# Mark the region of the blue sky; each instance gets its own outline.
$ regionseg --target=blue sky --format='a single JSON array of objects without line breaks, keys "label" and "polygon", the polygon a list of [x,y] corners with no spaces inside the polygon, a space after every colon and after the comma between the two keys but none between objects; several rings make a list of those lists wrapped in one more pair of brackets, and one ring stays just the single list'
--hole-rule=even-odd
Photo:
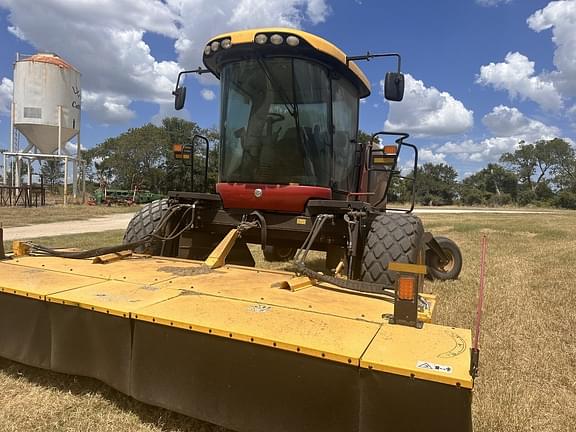
[{"label": "blue sky", "polygon": [[[372,94],[361,106],[361,129],[371,132],[384,129],[404,130],[414,135],[412,142],[420,147],[423,161],[451,163],[463,177],[496,160],[502,152],[513,150],[520,140],[531,141],[559,136],[571,140],[576,136],[576,1],[514,0],[405,0],[400,2],[369,0],[163,0],[99,0],[78,2],[73,0],[0,0],[0,148],[7,148],[9,140],[9,108],[13,61],[17,52],[30,54],[40,50],[56,52],[82,71],[83,101],[82,138],[84,147],[91,147],[132,127],[159,120],[164,115],[172,115],[170,91],[179,68],[198,67],[204,42],[214,34],[243,28],[276,25],[299,27],[326,38],[351,55],[382,51],[397,51],[403,55],[403,71],[408,75],[405,101],[391,105],[383,100],[380,83],[387,70],[393,70],[393,62],[375,61],[360,64],[372,83]],[[205,127],[218,124],[219,96],[217,83],[189,79],[187,110],[183,115]]]}]

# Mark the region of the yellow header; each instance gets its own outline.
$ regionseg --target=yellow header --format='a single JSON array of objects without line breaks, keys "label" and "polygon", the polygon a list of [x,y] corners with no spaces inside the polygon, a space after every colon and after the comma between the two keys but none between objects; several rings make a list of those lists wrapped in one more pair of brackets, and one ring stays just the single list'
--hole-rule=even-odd
[{"label": "yellow header", "polygon": [[256,35],[260,33],[287,33],[292,34],[304,40],[314,48],[338,60],[350,70],[362,83],[370,94],[370,82],[366,76],[358,66],[352,61],[346,64],[347,55],[341,50],[333,44],[322,38],[313,34],[296,29],[279,27],[264,28],[250,29],[221,34],[210,39],[208,46],[212,41],[221,39],[226,37],[231,39],[232,46],[239,44],[253,43]]}]

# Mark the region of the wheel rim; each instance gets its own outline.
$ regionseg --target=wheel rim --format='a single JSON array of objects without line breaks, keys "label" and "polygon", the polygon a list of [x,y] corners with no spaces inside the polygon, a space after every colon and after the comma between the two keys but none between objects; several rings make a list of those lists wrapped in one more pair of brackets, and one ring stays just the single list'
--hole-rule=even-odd
[{"label": "wheel rim", "polygon": [[438,257],[435,256],[434,263],[434,268],[438,271],[442,272],[443,273],[447,273],[451,272],[454,268],[455,264],[455,261],[454,256],[451,251],[447,249],[443,249],[443,251],[448,257],[448,262],[442,266]]}]

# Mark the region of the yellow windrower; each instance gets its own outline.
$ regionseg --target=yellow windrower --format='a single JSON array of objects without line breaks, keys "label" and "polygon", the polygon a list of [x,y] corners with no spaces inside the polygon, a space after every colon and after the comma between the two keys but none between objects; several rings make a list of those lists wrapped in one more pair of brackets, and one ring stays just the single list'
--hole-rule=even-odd
[{"label": "yellow windrower", "polygon": [[[14,242],[14,255],[0,261],[0,356],[23,364],[69,374],[92,377],[140,401],[165,408],[237,431],[269,432],[296,432],[472,431],[471,331],[432,323],[437,296],[422,293],[423,278],[428,269],[424,265],[392,262],[387,269],[398,273],[395,287],[377,293],[353,291],[354,285],[368,282],[349,279],[346,284],[314,271],[311,278],[293,273],[225,264],[238,238],[249,228],[260,228],[263,244],[269,224],[261,212],[245,212],[243,208],[229,215],[231,229],[204,261],[141,255],[124,250],[92,259],[74,259],[51,256],[30,256],[27,242]],[[210,39],[204,48],[205,69],[219,77],[218,50],[230,50],[230,62],[265,54],[322,59],[333,81],[343,77],[358,89],[358,99],[370,95],[370,83],[353,61],[334,45],[317,36],[299,30],[280,28],[266,28],[227,33]],[[225,230],[212,228],[200,210],[219,211],[220,200],[195,205],[203,199],[195,194],[186,241],[176,246],[191,257],[195,229],[207,237],[206,244],[221,238]],[[398,149],[391,145],[378,154],[383,165]],[[325,244],[344,248],[345,233]],[[271,43],[254,50],[261,34]],[[183,146],[174,146],[175,155],[185,159]],[[182,103],[186,92],[181,88],[176,94]],[[283,235],[292,243],[296,242],[286,230]],[[313,213],[316,218],[334,215]],[[54,253],[46,247],[38,251]],[[142,245],[141,238],[131,245]]]}]

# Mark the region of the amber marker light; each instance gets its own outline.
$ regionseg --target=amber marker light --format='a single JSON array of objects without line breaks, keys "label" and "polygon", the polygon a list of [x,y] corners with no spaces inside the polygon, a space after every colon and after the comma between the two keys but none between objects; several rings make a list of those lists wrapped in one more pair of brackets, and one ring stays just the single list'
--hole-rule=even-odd
[{"label": "amber marker light", "polygon": [[400,276],[398,280],[398,299],[408,301],[414,301],[415,295],[416,281],[414,277],[408,276]]},{"label": "amber marker light", "polygon": [[395,145],[386,145],[388,146],[384,146],[383,151],[384,154],[387,155],[395,155],[397,152],[397,146]]}]

